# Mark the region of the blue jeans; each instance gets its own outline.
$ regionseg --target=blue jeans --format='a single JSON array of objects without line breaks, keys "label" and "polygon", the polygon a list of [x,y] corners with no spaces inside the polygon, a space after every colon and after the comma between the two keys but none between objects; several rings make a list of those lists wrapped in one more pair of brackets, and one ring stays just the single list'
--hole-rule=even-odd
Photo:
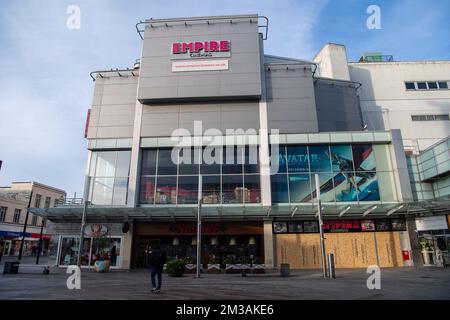
[{"label": "blue jeans", "polygon": [[[152,287],[157,289],[160,290],[162,282],[162,271],[163,270],[152,267],[151,268],[151,277]],[[158,286],[156,286],[156,281],[155,277],[157,276],[158,280]]]}]

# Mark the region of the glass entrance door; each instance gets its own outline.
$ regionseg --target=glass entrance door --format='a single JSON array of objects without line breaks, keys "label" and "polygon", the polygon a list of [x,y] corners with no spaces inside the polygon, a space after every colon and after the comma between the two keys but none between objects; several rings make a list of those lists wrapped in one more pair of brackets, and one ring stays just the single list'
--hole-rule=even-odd
[{"label": "glass entrance door", "polygon": [[5,240],[4,243],[3,254],[4,256],[8,256],[10,255],[12,243],[11,240]]}]

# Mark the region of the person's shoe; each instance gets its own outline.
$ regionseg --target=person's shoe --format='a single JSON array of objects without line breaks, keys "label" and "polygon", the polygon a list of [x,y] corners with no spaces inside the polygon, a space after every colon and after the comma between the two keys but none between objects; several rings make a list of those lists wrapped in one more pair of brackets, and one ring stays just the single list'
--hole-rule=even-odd
[{"label": "person's shoe", "polygon": [[157,289],[156,288],[152,288],[151,292],[152,290],[152,293],[156,293]]},{"label": "person's shoe", "polygon": [[158,293],[162,292],[159,290],[161,289],[157,289],[153,292]]}]

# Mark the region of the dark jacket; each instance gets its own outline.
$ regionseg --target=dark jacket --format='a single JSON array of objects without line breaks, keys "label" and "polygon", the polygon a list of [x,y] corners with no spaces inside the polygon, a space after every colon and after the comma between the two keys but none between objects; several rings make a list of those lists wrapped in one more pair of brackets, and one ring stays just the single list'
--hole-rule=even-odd
[{"label": "dark jacket", "polygon": [[150,267],[152,267],[159,270],[162,270],[166,261],[167,257],[166,258],[166,253],[164,250],[158,249],[156,250],[155,250],[150,253],[150,257],[149,261]]}]

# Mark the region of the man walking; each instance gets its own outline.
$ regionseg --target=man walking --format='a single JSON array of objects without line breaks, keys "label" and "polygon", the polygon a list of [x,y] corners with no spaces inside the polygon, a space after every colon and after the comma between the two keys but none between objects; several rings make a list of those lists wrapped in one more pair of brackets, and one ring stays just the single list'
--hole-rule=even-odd
[{"label": "man walking", "polygon": [[[167,256],[165,251],[161,249],[159,245],[158,245],[154,251],[153,249],[150,253],[150,261],[149,261],[151,273],[152,291],[154,293],[159,293],[161,288],[162,280],[162,273],[164,265],[166,261]],[[156,276],[158,279],[158,283],[156,286]]]}]

